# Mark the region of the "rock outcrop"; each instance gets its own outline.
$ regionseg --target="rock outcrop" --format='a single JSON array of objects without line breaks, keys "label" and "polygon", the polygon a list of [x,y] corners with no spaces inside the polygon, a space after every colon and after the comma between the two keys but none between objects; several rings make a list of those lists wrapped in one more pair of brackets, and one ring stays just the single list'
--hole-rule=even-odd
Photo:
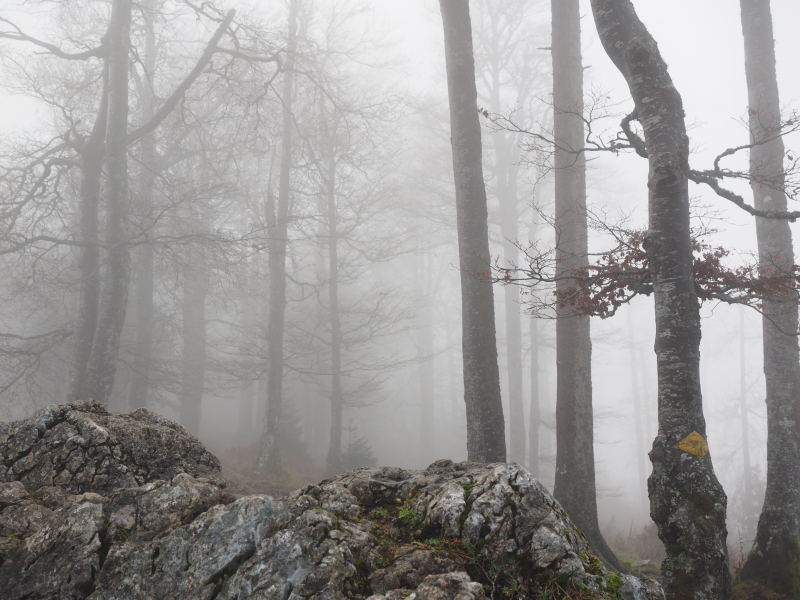
[{"label": "rock outcrop", "polygon": [[536,597],[547,588],[587,599],[593,592],[627,600],[657,600],[664,597],[657,584],[626,576],[622,578],[606,572],[557,502],[527,471],[515,464],[484,465],[438,461],[422,472],[390,468],[357,470],[300,490],[281,500],[259,495],[235,499],[226,492],[216,459],[182,428],[148,411],[112,416],[92,402],[47,408],[25,421],[0,427],[6,440],[4,482],[0,484],[0,598],[18,600],[90,598],[94,600],[175,599],[233,600],[278,599],[428,600]]}]

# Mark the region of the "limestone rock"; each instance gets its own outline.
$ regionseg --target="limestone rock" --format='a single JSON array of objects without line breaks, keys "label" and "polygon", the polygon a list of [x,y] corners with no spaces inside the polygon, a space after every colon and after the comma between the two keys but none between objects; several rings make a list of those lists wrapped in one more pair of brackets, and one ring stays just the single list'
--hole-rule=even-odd
[{"label": "limestone rock", "polygon": [[8,424],[0,424],[0,482],[20,481],[31,492],[51,485],[73,494],[95,492],[107,495],[116,489],[137,486],[160,479],[169,480],[180,473],[206,478],[218,486],[225,487],[218,460],[181,426],[143,408],[126,415],[109,414],[97,401],[89,400],[69,404],[44,407],[28,419]]},{"label": "limestone rock", "polygon": [[111,415],[94,402],[45,408],[26,421],[0,426],[3,447],[0,498],[0,600],[90,599],[97,600],[197,599],[212,600],[401,600],[480,600],[507,585],[535,586],[557,577],[562,584],[570,579],[599,592],[619,587],[626,600],[664,600],[656,583],[627,577],[623,581],[605,571],[558,503],[526,470],[515,464],[486,465],[438,461],[422,472],[392,468],[360,469],[304,488],[281,500],[259,495],[235,499],[224,489],[216,459],[179,426],[145,410],[126,415]]}]

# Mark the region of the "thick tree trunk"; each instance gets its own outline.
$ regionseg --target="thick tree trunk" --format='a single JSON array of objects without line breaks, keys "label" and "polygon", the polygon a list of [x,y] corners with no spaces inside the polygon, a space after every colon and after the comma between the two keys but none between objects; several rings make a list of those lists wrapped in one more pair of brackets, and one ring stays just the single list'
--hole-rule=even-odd
[{"label": "thick tree trunk", "polygon": [[639,19],[630,0],[592,0],[591,4],[599,35],[605,49],[628,83],[643,130],[649,161],[649,230],[645,246],[655,295],[656,334],[655,349],[657,358],[659,390],[659,431],[650,454],[654,470],[648,482],[651,513],[668,552],[661,566],[667,599],[724,600],[731,594],[726,543],[726,496],[716,477],[708,449],[699,374],[700,323],[699,304],[695,291],[687,172],[689,148],[681,97],[675,88],[655,41]]},{"label": "thick tree trunk", "polygon": [[75,328],[69,397],[70,401],[88,398],[86,387],[86,369],[88,365],[97,323],[100,285],[99,212],[99,204],[106,129],[108,114],[108,67],[106,63],[101,101],[92,131],[85,145],[81,150],[80,238],[82,242],[89,244],[81,249],[79,264],[80,282],[79,301]]},{"label": "thick tree trunk", "polygon": [[469,460],[477,462],[502,462],[506,461],[505,427],[501,400],[492,286],[488,283],[491,263],[488,239],[488,216],[485,186],[483,178],[481,132],[478,112],[471,25],[468,0],[439,0],[443,19],[451,127],[451,139],[455,182],[462,298],[462,335],[465,400],[467,412],[467,447]]},{"label": "thick tree trunk", "polygon": [[201,407],[204,389],[206,353],[206,329],[205,302],[207,293],[205,257],[202,247],[189,246],[189,255],[185,266],[182,315],[183,321],[182,327],[183,347],[180,401],[180,422],[189,431],[195,435],[199,433],[201,418]]},{"label": "thick tree trunk", "polygon": [[[741,581],[756,580],[778,592],[794,598],[800,597],[800,358],[798,350],[798,306],[789,297],[765,301],[763,325],[764,370],[767,392],[767,419],[768,429],[766,494],[753,549],[738,577]],[[779,129],[780,111],[770,0],[741,0],[741,18],[743,26],[751,141],[758,142],[769,138]],[[784,179],[783,163],[785,150],[781,137],[752,148],[750,154],[751,185],[756,209],[773,211],[786,210],[788,200],[780,190],[758,182],[768,180],[779,183]],[[756,222],[760,267],[769,273],[790,272],[794,259],[791,231],[788,222],[757,218]]]},{"label": "thick tree trunk", "polygon": [[[152,354],[154,303],[153,299],[154,287],[154,254],[152,245],[145,243],[138,250],[136,260],[136,288],[134,298],[136,331],[134,345],[133,373],[128,398],[128,410],[134,410],[145,406],[150,378]],[[153,199],[158,168],[155,140],[152,134],[146,134],[141,141],[141,159],[139,179],[140,198],[139,198],[142,226],[150,235],[153,224]],[[141,122],[148,123],[155,113],[155,83],[156,45],[153,18],[153,6],[149,6],[143,11],[145,28],[144,74],[140,100]]]},{"label": "thick tree trunk", "polygon": [[116,371],[120,337],[126,314],[130,279],[130,253],[127,245],[128,181],[127,157],[128,135],[128,63],[132,0],[113,0],[109,31],[109,78],[108,117],[106,129],[106,242],[109,246],[106,263],[96,329],[86,373],[86,394],[101,403],[108,404],[112,390]]},{"label": "thick tree trunk", "polygon": [[[622,566],[607,545],[600,531],[597,512],[593,435],[590,317],[576,317],[566,308],[560,310],[556,325],[557,367],[556,437],[557,443],[554,494],[578,527],[583,531],[596,554],[614,570],[623,570]],[[581,50],[579,0],[551,0],[552,28],[554,135],[559,142],[555,152],[555,198],[556,268],[558,273],[569,273],[588,266],[588,236],[586,206],[585,155],[574,152],[583,147],[584,136],[583,107],[583,72]],[[556,284],[559,289],[567,289],[575,285],[572,280],[562,279]]]},{"label": "thick tree trunk", "polygon": [[284,333],[286,302],[286,260],[288,240],[288,222],[290,215],[293,123],[292,104],[294,68],[299,0],[292,0],[289,9],[289,17],[286,67],[283,74],[282,99],[283,113],[281,163],[277,211],[267,216],[270,221],[269,267],[270,273],[270,303],[267,338],[268,348],[268,359],[267,390],[268,396],[266,420],[262,434],[258,466],[272,473],[281,473],[283,469],[278,440],[278,430],[283,399]]}]

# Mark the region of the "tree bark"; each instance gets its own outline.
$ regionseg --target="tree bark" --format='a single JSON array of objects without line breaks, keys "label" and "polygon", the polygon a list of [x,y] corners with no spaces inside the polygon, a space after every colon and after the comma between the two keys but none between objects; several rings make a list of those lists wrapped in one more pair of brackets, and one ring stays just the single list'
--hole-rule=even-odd
[{"label": "tree bark", "polygon": [[592,0],[591,4],[600,39],[606,51],[628,83],[643,130],[649,161],[649,229],[645,247],[655,295],[656,334],[655,347],[658,371],[659,431],[650,454],[653,470],[648,482],[651,512],[668,553],[661,566],[667,598],[721,600],[730,596],[730,580],[726,543],[726,496],[716,477],[706,441],[699,368],[701,334],[699,304],[694,286],[688,184],[687,180],[689,145],[681,96],[675,88],[655,41],[639,19],[630,0]]},{"label": "tree bark", "polygon": [[506,458],[505,427],[501,400],[492,286],[488,283],[491,263],[488,239],[488,215],[485,185],[483,180],[481,132],[478,112],[471,25],[468,0],[440,0],[444,29],[445,51],[450,109],[451,137],[455,183],[462,299],[462,337],[465,397],[467,416],[467,447],[469,460],[477,462],[504,462]]},{"label": "tree bark", "polygon": [[191,245],[188,249],[188,257],[184,272],[184,285],[182,318],[183,347],[180,400],[180,422],[191,434],[198,435],[201,421],[201,407],[204,390],[206,351],[206,329],[205,302],[207,293],[205,255],[202,247]]},{"label": "tree bark", "polygon": [[[569,308],[560,309],[556,323],[557,377],[556,423],[556,465],[554,494],[578,527],[583,531],[596,554],[610,567],[618,571],[624,569],[606,543],[600,531],[597,512],[593,433],[590,318],[573,316]],[[554,136],[559,142],[555,152],[555,197],[556,269],[558,273],[569,273],[588,266],[588,236],[586,206],[585,155],[573,152],[583,147],[584,136],[583,107],[583,72],[581,50],[579,0],[551,0],[552,30]],[[572,279],[561,279],[557,284],[557,289],[564,290],[576,285]]]},{"label": "tree bark", "polygon": [[[755,543],[746,563],[738,576],[739,581],[755,580],[789,597],[800,597],[800,357],[796,333],[798,329],[798,305],[788,297],[764,301],[763,340],[768,430],[766,494],[758,525]],[[769,0],[740,0],[744,41],[751,142],[758,142],[773,136],[780,123],[780,107],[771,12]],[[767,180],[780,184],[784,181],[783,161],[785,150],[782,138],[753,147],[750,152],[751,185],[756,210],[786,210],[787,201],[783,192],[759,182]],[[756,218],[760,268],[767,273],[790,272],[795,259],[790,228],[788,222]]]},{"label": "tree bark", "polygon": [[86,373],[86,395],[103,404],[108,404],[112,390],[116,371],[120,337],[126,314],[130,279],[130,253],[127,245],[128,183],[127,152],[129,49],[132,0],[113,0],[109,31],[109,75],[108,118],[106,128],[106,242],[109,246],[101,294],[97,323]]},{"label": "tree bark", "polygon": [[283,469],[278,440],[278,430],[283,399],[284,343],[284,333],[286,302],[286,260],[288,240],[288,222],[290,215],[293,123],[292,100],[299,0],[291,0],[289,8],[289,17],[286,67],[283,74],[282,95],[283,116],[281,162],[277,208],[277,213],[268,215],[270,222],[269,266],[270,276],[270,304],[268,324],[267,392],[268,396],[266,420],[262,434],[258,466],[274,474],[281,473]]}]

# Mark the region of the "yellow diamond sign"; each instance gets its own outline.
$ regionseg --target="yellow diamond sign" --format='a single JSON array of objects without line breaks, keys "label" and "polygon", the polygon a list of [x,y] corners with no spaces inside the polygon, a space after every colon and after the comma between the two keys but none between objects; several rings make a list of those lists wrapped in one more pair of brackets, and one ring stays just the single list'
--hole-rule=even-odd
[{"label": "yellow diamond sign", "polygon": [[703,436],[696,431],[694,431],[678,443],[674,448],[687,452],[702,458],[710,451],[707,443]]}]

